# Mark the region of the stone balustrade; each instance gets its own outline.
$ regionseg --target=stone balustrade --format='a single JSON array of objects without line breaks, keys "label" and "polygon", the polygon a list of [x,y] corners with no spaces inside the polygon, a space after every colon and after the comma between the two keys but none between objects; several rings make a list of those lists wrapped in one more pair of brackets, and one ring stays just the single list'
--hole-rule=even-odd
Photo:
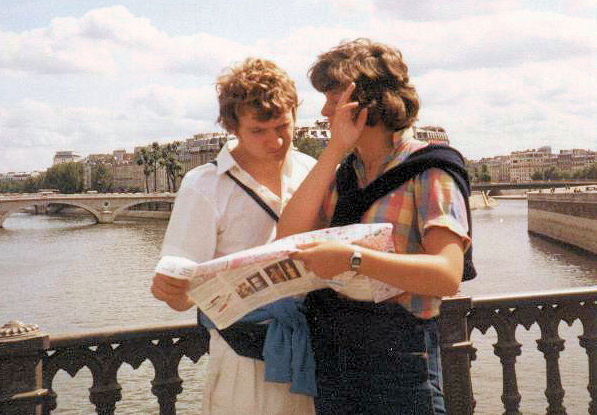
[{"label": "stone balustrade", "polygon": [[[178,364],[184,355],[195,362],[207,352],[208,332],[191,322],[177,326],[166,325],[54,336],[42,332],[35,326],[12,322],[0,328],[0,413],[9,415],[20,414],[50,414],[55,407],[57,397],[52,388],[52,382],[58,370],[63,369],[73,377],[82,367],[88,367],[94,380],[88,396],[99,414],[114,414],[116,404],[121,398],[121,388],[116,375],[124,362],[136,369],[147,359],[151,362],[155,370],[151,391],[155,396],[161,414],[175,414],[177,396],[182,390],[182,380],[178,375]],[[521,345],[516,338],[516,328],[522,326],[527,329],[537,323],[542,336],[537,340],[537,347],[545,357],[547,382],[545,392],[548,414],[567,414],[563,403],[564,391],[560,377],[559,364],[560,354],[565,348],[564,341],[557,332],[561,321],[571,324],[578,319],[582,324],[583,332],[579,339],[580,346],[586,351],[588,363],[587,396],[587,414],[597,415],[597,287],[550,292],[477,298],[463,297],[446,298],[443,304],[440,322],[442,357],[444,369],[444,388],[448,413],[452,415],[468,415],[474,413],[475,404],[471,374],[471,363],[475,360],[476,350],[470,339],[471,331],[478,330],[485,335],[492,326],[498,335],[493,351],[500,359],[503,371],[502,401],[505,415],[518,415],[522,392],[517,385],[516,359],[521,354]]]}]

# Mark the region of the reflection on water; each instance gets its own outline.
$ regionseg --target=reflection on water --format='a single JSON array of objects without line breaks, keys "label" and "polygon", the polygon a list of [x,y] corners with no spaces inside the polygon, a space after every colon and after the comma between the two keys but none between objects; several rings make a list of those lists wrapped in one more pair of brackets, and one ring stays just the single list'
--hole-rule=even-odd
[{"label": "reflection on water", "polygon": [[[44,330],[52,333],[193,319],[195,312],[176,313],[152,298],[149,289],[152,271],[159,256],[159,250],[166,226],[163,220],[122,221],[112,224],[95,225],[92,216],[69,217],[14,214],[6,220],[0,232],[0,281],[2,288],[0,304],[0,324],[15,319],[37,324]],[[527,235],[526,201],[502,200],[496,209],[473,211],[474,260],[479,274],[476,280],[463,284],[462,293],[470,295],[486,295],[593,285],[597,285],[597,258],[561,246],[553,242]],[[478,414],[501,414],[501,366],[490,345],[496,342],[495,335],[483,336],[472,333],[479,359],[472,365]],[[523,355],[518,360],[519,385],[524,392],[521,408],[524,414],[545,413],[545,397],[537,384],[545,385],[543,357],[536,349],[535,340],[540,337],[534,326],[529,333],[521,327],[517,333],[519,342],[523,343]],[[562,353],[562,360],[566,362],[562,368],[568,413],[586,413],[587,392],[582,380],[588,378],[586,356],[578,345],[579,325],[575,324],[572,328],[564,327],[562,336],[566,341],[567,350]],[[117,406],[117,411],[124,414],[157,413],[155,399],[150,392],[153,368],[146,362],[137,372],[125,365],[119,373],[123,389],[123,400]],[[57,414],[94,413],[93,407],[88,402],[88,387],[92,385],[89,372],[85,368],[73,380],[62,372],[55,378],[55,385],[59,397]],[[185,359],[180,368],[185,390],[179,398],[180,413],[199,413],[205,358],[197,366]]]}]

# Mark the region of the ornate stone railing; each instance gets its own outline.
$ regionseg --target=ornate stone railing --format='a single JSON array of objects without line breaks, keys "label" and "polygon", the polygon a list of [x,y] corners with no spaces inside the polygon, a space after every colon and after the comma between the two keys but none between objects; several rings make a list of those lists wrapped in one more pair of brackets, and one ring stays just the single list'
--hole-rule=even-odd
[{"label": "ornate stone railing", "polygon": [[12,322],[4,326],[0,334],[0,414],[50,414],[56,407],[56,395],[52,389],[52,381],[61,368],[73,377],[82,367],[88,367],[94,381],[89,391],[89,399],[95,405],[97,414],[113,414],[117,403],[121,398],[121,388],[116,374],[124,362],[136,369],[146,360],[150,360],[155,372],[151,392],[156,396],[161,414],[175,414],[176,396],[182,392],[182,380],[178,375],[178,365],[184,355],[196,362],[207,352],[208,332],[192,322],[181,325],[166,325],[137,328],[131,328],[66,335],[50,336],[41,332],[35,327]]},{"label": "ornate stone railing", "polygon": [[[151,390],[157,399],[161,414],[175,414],[177,396],[182,390],[182,380],[178,374],[178,365],[184,355],[196,362],[207,351],[208,333],[191,322],[182,325],[133,328],[69,335],[49,336],[35,327],[12,322],[0,329],[0,414],[49,414],[56,406],[56,395],[52,389],[52,382],[58,370],[63,369],[73,377],[82,367],[88,367],[94,380],[88,396],[99,414],[114,414],[116,404],[121,398],[121,388],[116,374],[124,362],[136,369],[146,360],[150,361],[156,371]],[[474,413],[475,403],[470,369],[476,350],[470,340],[471,331],[476,329],[485,334],[491,326],[498,333],[494,351],[501,361],[503,372],[502,400],[505,415],[518,415],[521,395],[517,385],[516,358],[521,352],[521,345],[516,339],[517,326],[528,328],[535,323],[540,327],[541,336],[537,341],[537,347],[545,356],[547,385],[545,392],[549,414],[567,414],[563,404],[564,393],[559,370],[559,355],[564,348],[564,340],[558,335],[558,326],[562,320],[570,325],[578,319],[582,323],[583,333],[579,336],[580,346],[587,352],[589,372],[587,414],[597,415],[597,287],[564,291],[510,296],[476,298],[464,297],[449,298],[444,301],[440,324],[446,403],[450,415],[468,415]]]},{"label": "ornate stone railing", "polygon": [[587,383],[588,395],[587,414],[597,415],[597,287],[542,293],[472,298],[467,297],[446,299],[443,304],[441,322],[442,362],[444,369],[444,390],[449,414],[468,415],[474,413],[475,402],[470,372],[471,361],[475,360],[476,350],[470,340],[471,333],[475,328],[485,335],[491,326],[497,332],[497,341],[494,345],[494,353],[500,358],[503,374],[502,380],[503,386],[501,396],[504,408],[503,415],[520,415],[521,392],[518,388],[516,366],[516,359],[521,353],[521,346],[516,337],[516,328],[522,326],[528,330],[532,325],[537,324],[542,336],[537,340],[537,349],[543,353],[546,365],[546,383],[547,415],[567,415],[563,402],[564,393],[560,373],[559,358],[565,342],[557,332],[561,321],[571,325],[578,319],[582,324],[583,332],[579,339],[580,346],[586,351],[588,362],[588,378]]}]

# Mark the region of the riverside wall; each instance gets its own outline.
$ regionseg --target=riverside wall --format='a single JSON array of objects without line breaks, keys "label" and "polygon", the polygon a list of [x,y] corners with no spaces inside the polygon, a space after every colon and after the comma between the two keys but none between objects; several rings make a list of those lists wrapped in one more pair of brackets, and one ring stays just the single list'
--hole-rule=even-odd
[{"label": "riverside wall", "polygon": [[597,190],[587,190],[587,188],[578,188],[561,191],[528,192],[528,229],[530,233],[541,235],[563,243],[577,247],[597,255]]}]

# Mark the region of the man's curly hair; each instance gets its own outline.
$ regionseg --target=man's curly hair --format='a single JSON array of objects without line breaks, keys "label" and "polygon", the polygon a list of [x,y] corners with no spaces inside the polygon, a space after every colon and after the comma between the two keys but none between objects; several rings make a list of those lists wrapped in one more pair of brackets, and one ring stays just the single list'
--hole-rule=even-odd
[{"label": "man's curly hair", "polygon": [[217,120],[220,125],[229,132],[236,133],[239,126],[239,117],[245,110],[250,109],[255,111],[258,120],[265,121],[279,117],[290,109],[295,119],[298,100],[295,85],[286,72],[281,69],[274,63],[268,60],[253,58],[247,58],[243,63],[231,67],[217,79],[216,87],[219,104],[219,116]]},{"label": "man's curly hair", "polygon": [[356,88],[352,95],[351,100],[359,102],[359,109],[368,108],[367,126],[374,126],[380,121],[391,131],[397,131],[411,126],[417,118],[419,107],[419,98],[413,85],[409,83],[408,69],[402,58],[401,52],[395,48],[363,38],[352,41],[344,41],[331,50],[318,56],[318,59],[309,70],[309,75],[312,85],[320,92],[326,92],[340,88],[346,88],[351,82],[355,82]]}]

